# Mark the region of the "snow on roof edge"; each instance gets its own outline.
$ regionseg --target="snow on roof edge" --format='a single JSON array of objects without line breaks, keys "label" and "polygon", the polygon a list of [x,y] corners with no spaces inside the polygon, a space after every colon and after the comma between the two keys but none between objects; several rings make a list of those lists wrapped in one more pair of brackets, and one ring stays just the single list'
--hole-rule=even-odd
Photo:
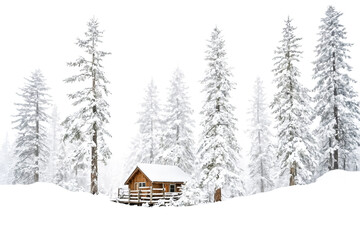
[{"label": "snow on roof edge", "polygon": [[190,175],[186,173],[181,169],[177,166],[173,165],[149,164],[145,163],[139,163],[134,170],[138,168],[153,182],[185,182],[189,180],[190,179]]}]

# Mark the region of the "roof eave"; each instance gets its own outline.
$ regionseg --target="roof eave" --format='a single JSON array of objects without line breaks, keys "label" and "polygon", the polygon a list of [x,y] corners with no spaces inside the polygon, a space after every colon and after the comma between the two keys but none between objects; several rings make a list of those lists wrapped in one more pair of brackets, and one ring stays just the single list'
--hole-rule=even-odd
[{"label": "roof eave", "polygon": [[153,183],[184,183],[187,181],[153,181]]},{"label": "roof eave", "polygon": [[135,174],[138,170],[139,171],[144,174],[144,175],[150,182],[154,182],[152,181],[151,180],[138,166],[137,166],[125,182],[124,185],[128,185],[130,180]]}]

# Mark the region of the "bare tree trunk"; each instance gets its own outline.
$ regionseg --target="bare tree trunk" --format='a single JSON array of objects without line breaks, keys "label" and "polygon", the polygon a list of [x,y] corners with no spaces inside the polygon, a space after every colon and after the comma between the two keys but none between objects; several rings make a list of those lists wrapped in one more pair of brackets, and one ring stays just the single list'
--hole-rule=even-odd
[{"label": "bare tree trunk", "polygon": [[34,182],[39,182],[39,159],[38,161],[39,153],[39,147],[38,143],[39,139],[39,122],[37,119],[36,124],[36,137],[37,141],[36,139],[37,144],[36,142],[35,158],[35,162],[34,177]]},{"label": "bare tree trunk", "polygon": [[[260,159],[260,173],[261,177],[260,182],[260,191],[263,192],[264,192],[265,188],[264,179],[263,180],[264,176],[263,161],[263,159]],[[260,131],[258,131],[258,135],[259,149],[259,153],[262,153],[261,144],[261,138]],[[258,116],[259,118],[259,115]],[[259,123],[259,120],[258,121]]]},{"label": "bare tree trunk", "polygon": [[289,185],[291,186],[296,185],[295,179],[296,175],[296,162],[294,162],[291,164],[290,171],[290,183]]},{"label": "bare tree trunk", "polygon": [[[295,179],[296,175],[296,163],[294,160],[290,165],[290,181],[289,185],[291,186],[296,185]],[[290,97],[291,109],[293,106],[293,84],[292,79],[293,78],[289,77],[290,83]],[[292,125],[292,130],[290,133],[291,137],[290,141],[292,142],[292,150],[294,153],[294,132],[293,127]],[[291,65],[289,62],[288,66],[288,70],[290,70]],[[291,115],[289,117],[289,122],[292,122]],[[290,53],[288,51],[287,53],[287,57],[290,57]]]},{"label": "bare tree trunk", "polygon": [[[337,90],[337,86],[334,81],[334,99],[335,103],[334,108],[334,114],[335,122],[336,122],[334,126],[335,134],[335,138],[337,142],[337,147],[339,147],[339,122],[338,109],[336,100],[337,94],[338,96]],[[333,169],[337,169],[339,168],[338,163],[338,149],[334,150],[334,158]],[[335,57],[335,52],[333,52],[333,71],[335,74],[336,70]]]},{"label": "bare tree trunk", "polygon": [[264,176],[263,169],[263,163],[261,158],[260,163],[261,174],[260,187],[260,191],[263,192],[264,192],[265,188],[264,180],[263,177],[264,179],[263,174]]},{"label": "bare tree trunk", "polygon": [[[264,179],[263,181],[264,176],[263,161],[264,160],[260,159],[260,173],[261,177],[260,182],[260,191],[263,192],[264,192],[265,187],[264,186]],[[257,95],[257,111],[256,109],[257,124],[261,123],[260,122],[260,116],[259,107],[260,109],[259,103],[259,99],[260,95],[259,90],[258,88]],[[261,145],[261,133],[259,129],[258,131],[258,138],[259,152],[260,156],[262,152]]]},{"label": "bare tree trunk", "polygon": [[[93,138],[93,142],[94,146],[92,146],[91,157],[91,193],[94,194],[98,194],[98,164],[97,145],[97,127],[95,122],[93,126],[94,133]],[[94,106],[95,111],[96,113],[96,106]]]},{"label": "bare tree trunk", "polygon": [[[332,170],[333,168],[333,155],[331,151],[329,154],[329,163],[330,167],[329,165],[329,170]],[[329,139],[329,146],[331,149],[332,146],[332,142],[330,137]]]},{"label": "bare tree trunk", "polygon": [[333,169],[338,169],[339,168],[338,163],[338,150],[337,148],[334,152],[334,164]]},{"label": "bare tree trunk", "polygon": [[[39,151],[40,153],[39,144],[39,128],[40,130],[39,123],[39,118],[38,120],[39,114],[39,103],[37,102],[36,105],[36,116],[37,116],[35,129],[36,133],[36,138],[35,161],[34,178],[34,182],[39,182]],[[37,94],[37,98],[36,100],[38,101],[39,95],[38,97],[38,92]]]},{"label": "bare tree trunk", "polygon": [[[92,137],[93,145],[91,148],[91,193],[94,194],[98,194],[98,157],[97,150],[98,152],[97,137],[97,124],[95,121],[93,124],[93,135]],[[94,95],[94,99],[96,99],[96,94],[95,90],[96,86],[96,77],[94,71],[95,70],[92,70],[93,74],[92,85],[92,90]],[[93,114],[96,115],[97,113],[97,107],[95,104],[93,107]],[[95,56],[93,52],[93,59],[92,63],[94,67],[95,64]]]},{"label": "bare tree trunk", "polygon": [[[337,145],[339,148],[339,135],[338,118],[338,110],[337,106],[334,106],[334,115],[336,122],[335,126],[334,124],[335,134],[335,140],[337,141]],[[334,152],[334,158],[333,169],[338,169],[339,167],[339,158],[338,154],[339,150],[337,149],[335,149]],[[336,89],[335,92],[336,94]]]},{"label": "bare tree trunk", "polygon": [[221,197],[222,199],[221,188],[219,188],[215,190],[214,199],[215,202],[222,201]]}]

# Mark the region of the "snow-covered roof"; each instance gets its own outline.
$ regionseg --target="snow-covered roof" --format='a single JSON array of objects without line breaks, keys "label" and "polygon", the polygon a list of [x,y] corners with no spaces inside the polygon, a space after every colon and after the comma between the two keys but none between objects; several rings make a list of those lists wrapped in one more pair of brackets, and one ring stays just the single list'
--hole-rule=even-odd
[{"label": "snow-covered roof", "polygon": [[138,168],[148,177],[150,181],[155,182],[185,182],[189,180],[190,176],[178,167],[176,166],[170,165],[148,164],[142,163],[137,165],[138,166],[134,169]]}]

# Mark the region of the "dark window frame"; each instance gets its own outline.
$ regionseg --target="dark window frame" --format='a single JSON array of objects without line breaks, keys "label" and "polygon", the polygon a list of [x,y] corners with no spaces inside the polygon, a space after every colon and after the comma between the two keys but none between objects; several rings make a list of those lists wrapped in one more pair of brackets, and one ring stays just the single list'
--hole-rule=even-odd
[{"label": "dark window frame", "polygon": [[[170,184],[169,187],[169,192],[175,192],[176,192],[176,184]],[[173,187],[173,191],[172,190],[172,185]]]}]

